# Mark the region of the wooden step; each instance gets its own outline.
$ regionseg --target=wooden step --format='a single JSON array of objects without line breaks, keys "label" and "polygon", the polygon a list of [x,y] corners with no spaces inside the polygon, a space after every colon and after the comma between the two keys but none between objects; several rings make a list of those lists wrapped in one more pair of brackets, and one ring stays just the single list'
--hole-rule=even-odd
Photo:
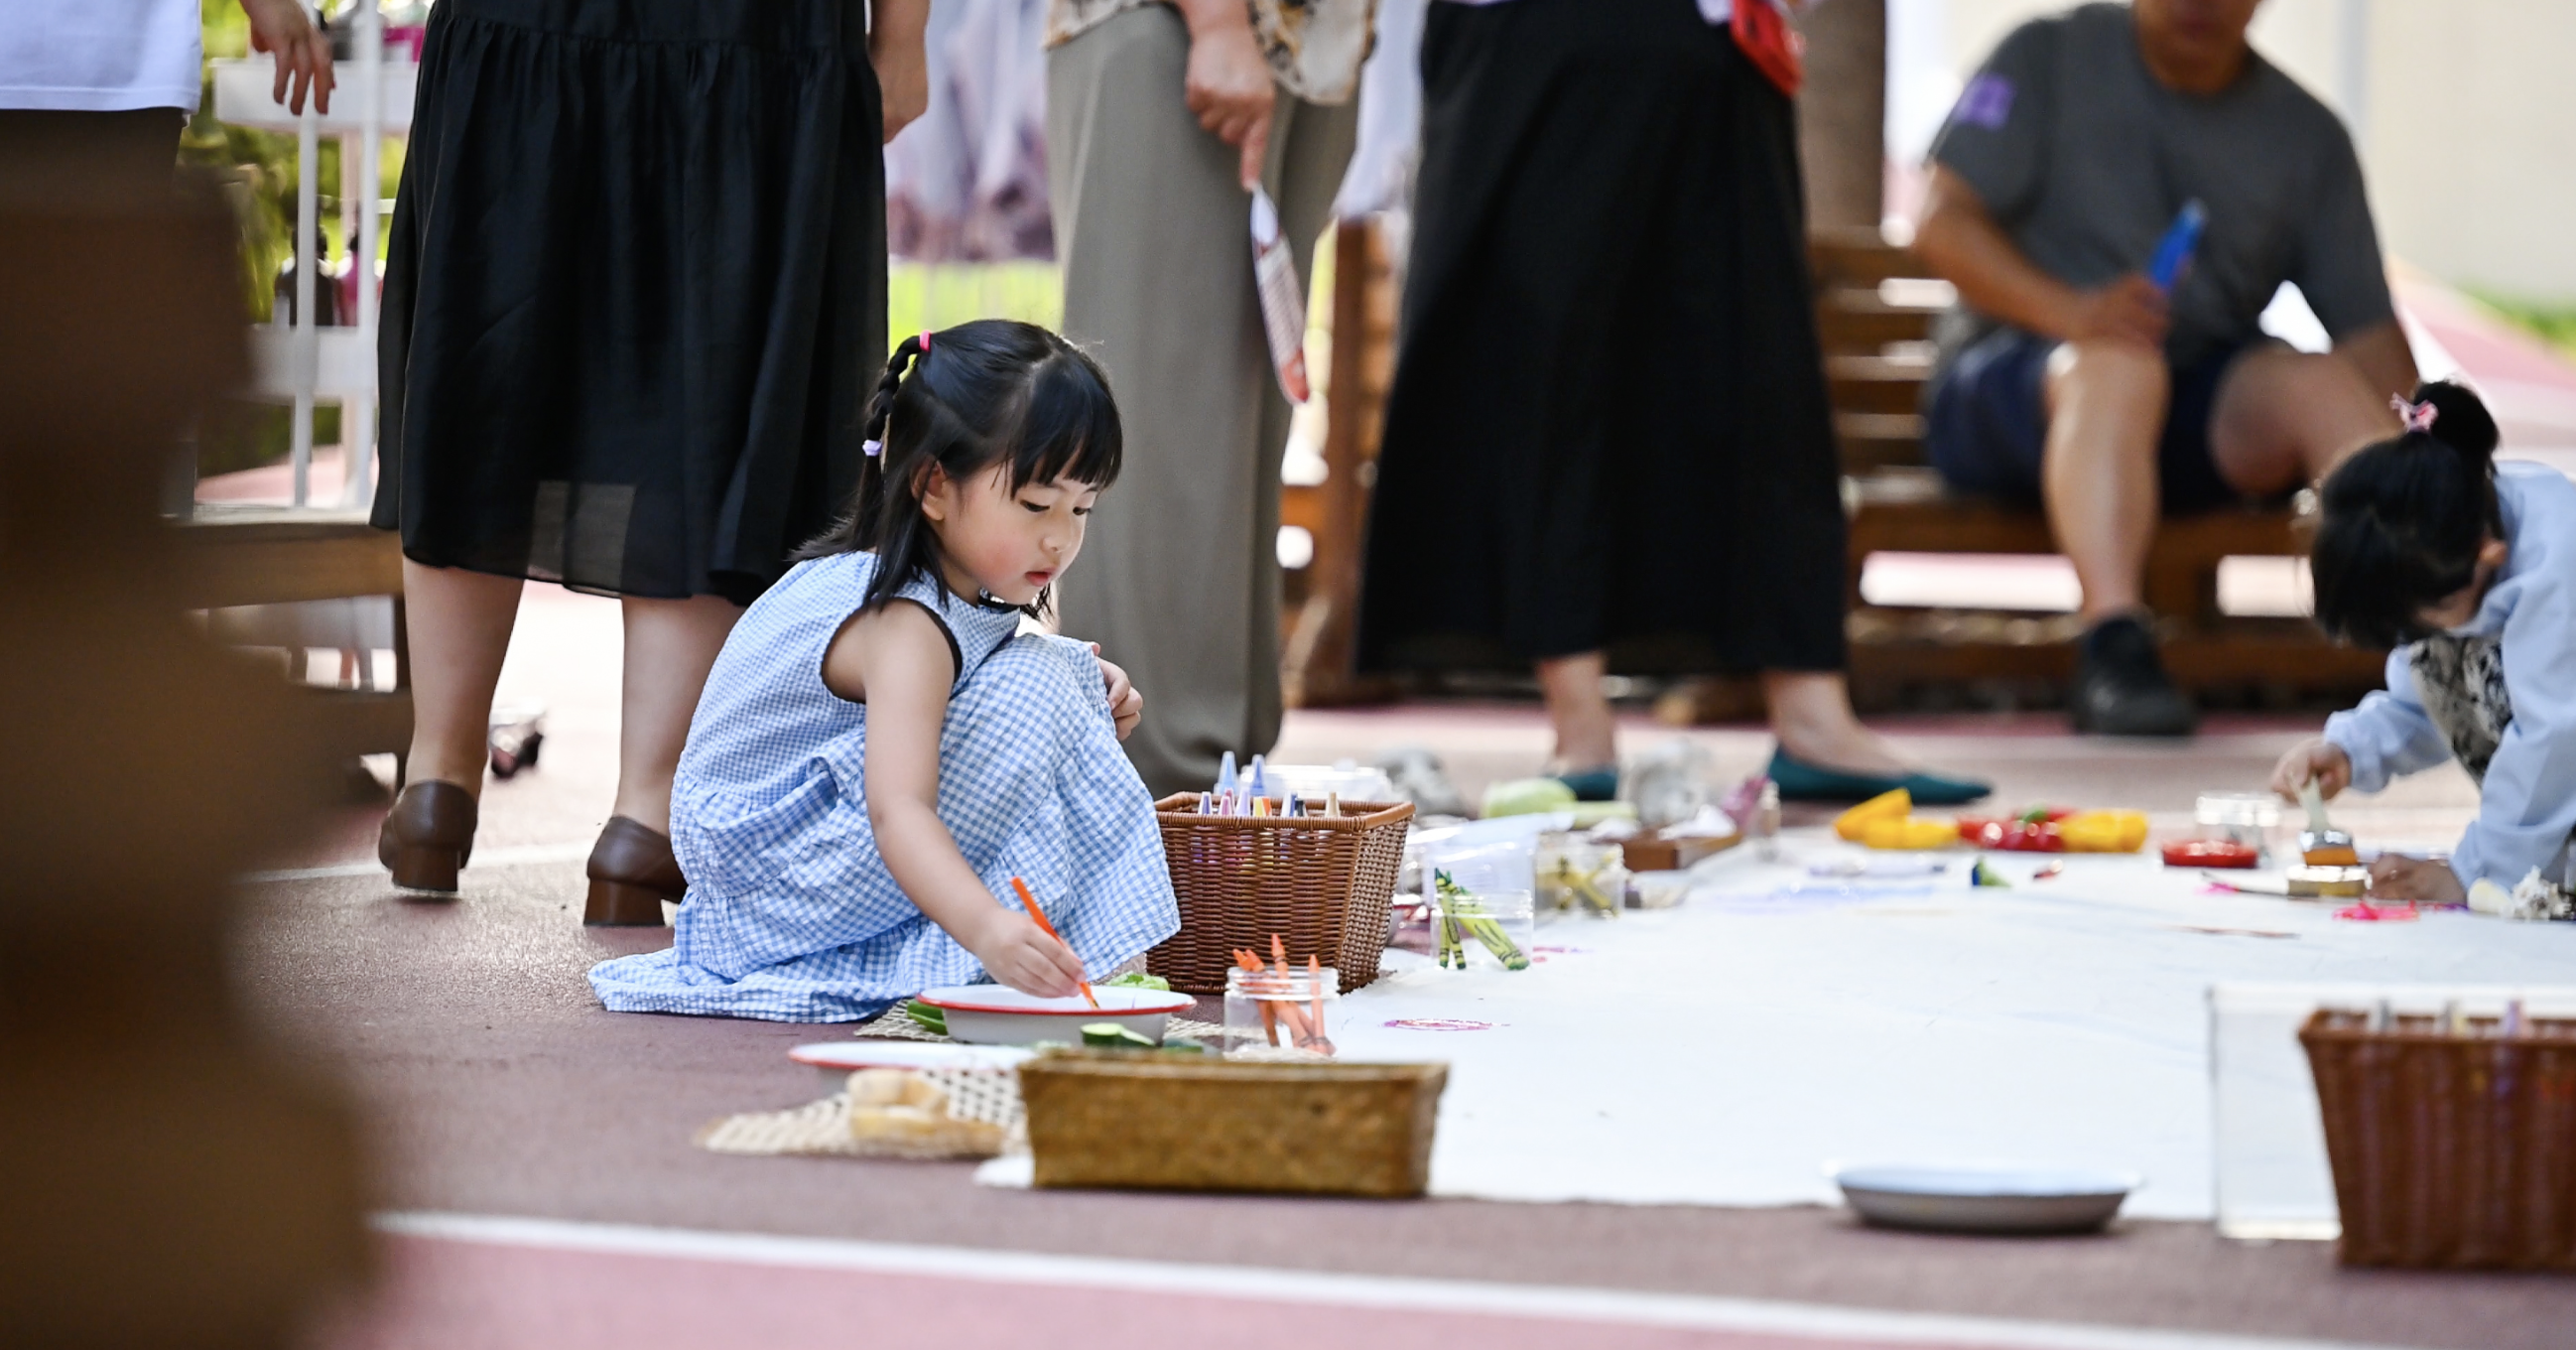
[{"label": "wooden step", "polygon": [[1826,366],[1831,403],[1839,411],[1884,414],[1917,413],[1930,366],[1926,361],[1875,356],[1828,356]]}]

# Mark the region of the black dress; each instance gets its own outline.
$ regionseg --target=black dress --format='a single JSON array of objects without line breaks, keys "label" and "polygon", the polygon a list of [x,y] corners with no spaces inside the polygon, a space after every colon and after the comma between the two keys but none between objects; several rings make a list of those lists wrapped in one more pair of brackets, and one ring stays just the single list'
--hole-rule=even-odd
[{"label": "black dress", "polygon": [[1792,106],[1688,0],[1518,0],[1491,7],[1433,4],[1423,43],[1424,141],[1401,346],[1374,498],[1359,629],[1363,669],[1502,666],[1603,649],[1617,670],[1835,670],[1844,664],[1845,537],[1831,415],[1814,324]]},{"label": "black dress", "polygon": [[578,589],[659,599],[715,594],[746,603],[782,573],[788,552],[827,525],[857,480],[864,404],[882,364],[886,318],[881,109],[859,0],[445,0],[433,9],[391,235],[380,342],[383,470],[372,517],[419,563],[559,581]]}]

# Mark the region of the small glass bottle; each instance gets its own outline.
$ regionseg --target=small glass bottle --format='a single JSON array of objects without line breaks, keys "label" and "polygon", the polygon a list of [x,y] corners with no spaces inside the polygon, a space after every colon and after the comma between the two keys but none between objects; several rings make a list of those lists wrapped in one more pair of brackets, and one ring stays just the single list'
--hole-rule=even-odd
[{"label": "small glass bottle", "polygon": [[1767,781],[1762,785],[1750,831],[1754,838],[1756,858],[1764,862],[1776,862],[1780,857],[1779,838],[1781,830],[1781,800],[1777,783]]}]

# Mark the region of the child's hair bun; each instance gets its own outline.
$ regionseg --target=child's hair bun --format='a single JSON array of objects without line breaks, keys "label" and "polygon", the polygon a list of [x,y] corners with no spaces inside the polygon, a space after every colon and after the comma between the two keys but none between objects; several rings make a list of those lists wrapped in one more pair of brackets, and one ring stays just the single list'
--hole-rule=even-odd
[{"label": "child's hair bun", "polygon": [[2436,414],[2428,435],[2477,462],[2491,460],[2501,440],[2497,424],[2481,398],[2468,387],[2451,381],[2435,381],[2422,384],[2415,393],[2415,402],[2432,404]]}]

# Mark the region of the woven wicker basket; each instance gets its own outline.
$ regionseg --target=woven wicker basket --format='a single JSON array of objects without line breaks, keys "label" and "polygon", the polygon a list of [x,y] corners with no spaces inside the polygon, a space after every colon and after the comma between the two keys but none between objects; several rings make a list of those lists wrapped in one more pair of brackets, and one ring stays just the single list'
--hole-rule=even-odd
[{"label": "woven wicker basket", "polygon": [[2576,1270],[2576,1021],[2534,1018],[2515,1038],[2500,1037],[2493,1019],[2471,1019],[2464,1035],[2445,1035],[2434,1018],[2402,1017],[2374,1032],[2363,1014],[2328,1010],[2314,1014],[2299,1033],[2315,1078],[2342,1224],[2340,1259],[2351,1266]]},{"label": "woven wicker basket", "polygon": [[1445,1064],[1246,1063],[1145,1053],[1058,1051],[1023,1064],[1019,1071],[1036,1185],[1411,1197],[1424,1193]]},{"label": "woven wicker basket", "polygon": [[1340,972],[1340,988],[1347,993],[1376,980],[1387,935],[1389,905],[1414,807],[1410,804],[1345,803],[1341,818],[1201,816],[1195,794],[1179,794],[1157,802],[1157,813],[1181,919],[1179,933],[1148,953],[1148,969],[1182,992],[1221,994],[1238,947],[1268,955],[1275,934],[1294,963],[1313,955]]}]

